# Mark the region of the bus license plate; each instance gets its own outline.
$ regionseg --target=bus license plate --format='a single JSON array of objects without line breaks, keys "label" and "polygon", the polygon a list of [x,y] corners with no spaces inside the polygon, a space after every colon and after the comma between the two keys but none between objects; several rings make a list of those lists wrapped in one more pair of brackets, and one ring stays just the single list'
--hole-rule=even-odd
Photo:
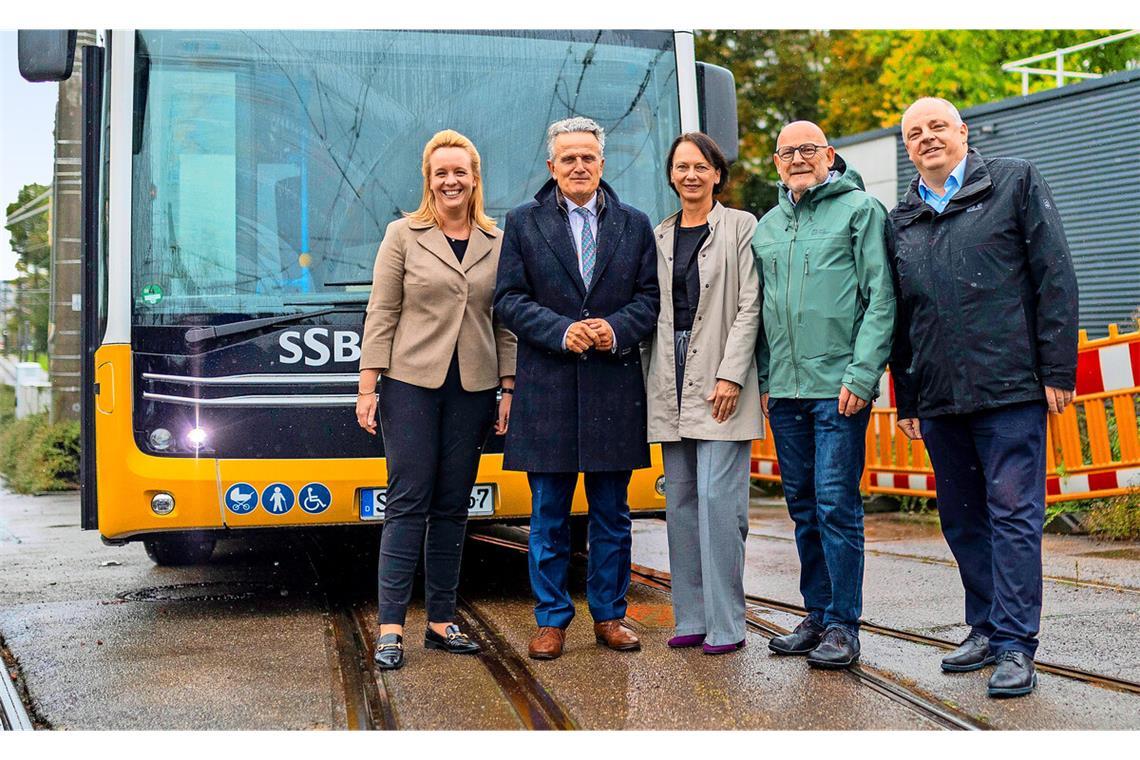
[{"label": "bus license plate", "polygon": [[[383,520],[387,493],[387,488],[377,488],[375,489],[366,489],[361,492],[360,509],[360,520]],[[472,488],[469,505],[469,516],[486,516],[494,514],[494,492],[495,486],[491,484],[477,484]]]}]

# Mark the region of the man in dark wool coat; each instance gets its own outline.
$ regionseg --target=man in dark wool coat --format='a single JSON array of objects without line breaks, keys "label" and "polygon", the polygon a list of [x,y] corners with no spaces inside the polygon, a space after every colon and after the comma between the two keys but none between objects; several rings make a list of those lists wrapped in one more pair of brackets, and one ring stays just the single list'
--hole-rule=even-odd
[{"label": "man in dark wool coat", "polygon": [[495,316],[518,337],[516,391],[504,455],[504,469],[527,472],[532,495],[529,567],[538,631],[529,644],[529,657],[550,660],[561,655],[567,628],[575,612],[567,587],[570,546],[569,514],[579,473],[583,473],[589,512],[588,600],[597,642],[616,650],[639,650],[639,638],[623,624],[630,573],[631,525],[626,493],[633,469],[649,466],[645,390],[638,344],[654,330],[659,300],[653,230],[646,214],[622,203],[612,188],[602,181],[605,136],[602,128],[589,118],[575,117],[553,123],[548,130],[548,166],[552,177],[529,202],[514,209],[506,217],[494,305]]}]

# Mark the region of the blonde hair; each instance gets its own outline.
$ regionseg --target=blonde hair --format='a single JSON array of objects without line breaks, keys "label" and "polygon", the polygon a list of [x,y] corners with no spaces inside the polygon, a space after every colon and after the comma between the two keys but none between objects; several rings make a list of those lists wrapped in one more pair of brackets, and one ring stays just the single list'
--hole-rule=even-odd
[{"label": "blonde hair", "polygon": [[430,187],[430,159],[433,153],[440,148],[455,147],[464,149],[469,155],[475,180],[469,207],[468,217],[471,224],[489,232],[495,227],[496,221],[485,213],[480,155],[471,140],[457,131],[448,129],[437,132],[428,142],[423,149],[422,174],[424,179],[422,200],[418,208],[413,212],[404,215],[411,220],[443,226],[435,205],[435,199]]}]

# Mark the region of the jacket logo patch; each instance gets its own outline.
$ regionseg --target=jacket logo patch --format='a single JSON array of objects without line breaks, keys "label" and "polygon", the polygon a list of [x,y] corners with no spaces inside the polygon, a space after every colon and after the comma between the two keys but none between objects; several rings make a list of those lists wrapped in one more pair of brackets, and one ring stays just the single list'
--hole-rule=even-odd
[{"label": "jacket logo patch", "polygon": [[982,203],[978,203],[966,209],[966,213],[976,211],[982,209],[984,204]]}]

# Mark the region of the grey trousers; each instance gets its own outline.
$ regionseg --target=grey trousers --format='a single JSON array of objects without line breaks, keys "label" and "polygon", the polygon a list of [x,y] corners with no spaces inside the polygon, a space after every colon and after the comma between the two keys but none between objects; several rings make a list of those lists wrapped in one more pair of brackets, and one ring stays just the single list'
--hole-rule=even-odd
[{"label": "grey trousers", "polygon": [[706,634],[706,643],[713,645],[733,644],[745,639],[745,604],[743,584],[745,543],[748,532],[749,472],[750,442],[682,439],[679,443],[662,443],[665,474],[667,529],[676,635]]}]

